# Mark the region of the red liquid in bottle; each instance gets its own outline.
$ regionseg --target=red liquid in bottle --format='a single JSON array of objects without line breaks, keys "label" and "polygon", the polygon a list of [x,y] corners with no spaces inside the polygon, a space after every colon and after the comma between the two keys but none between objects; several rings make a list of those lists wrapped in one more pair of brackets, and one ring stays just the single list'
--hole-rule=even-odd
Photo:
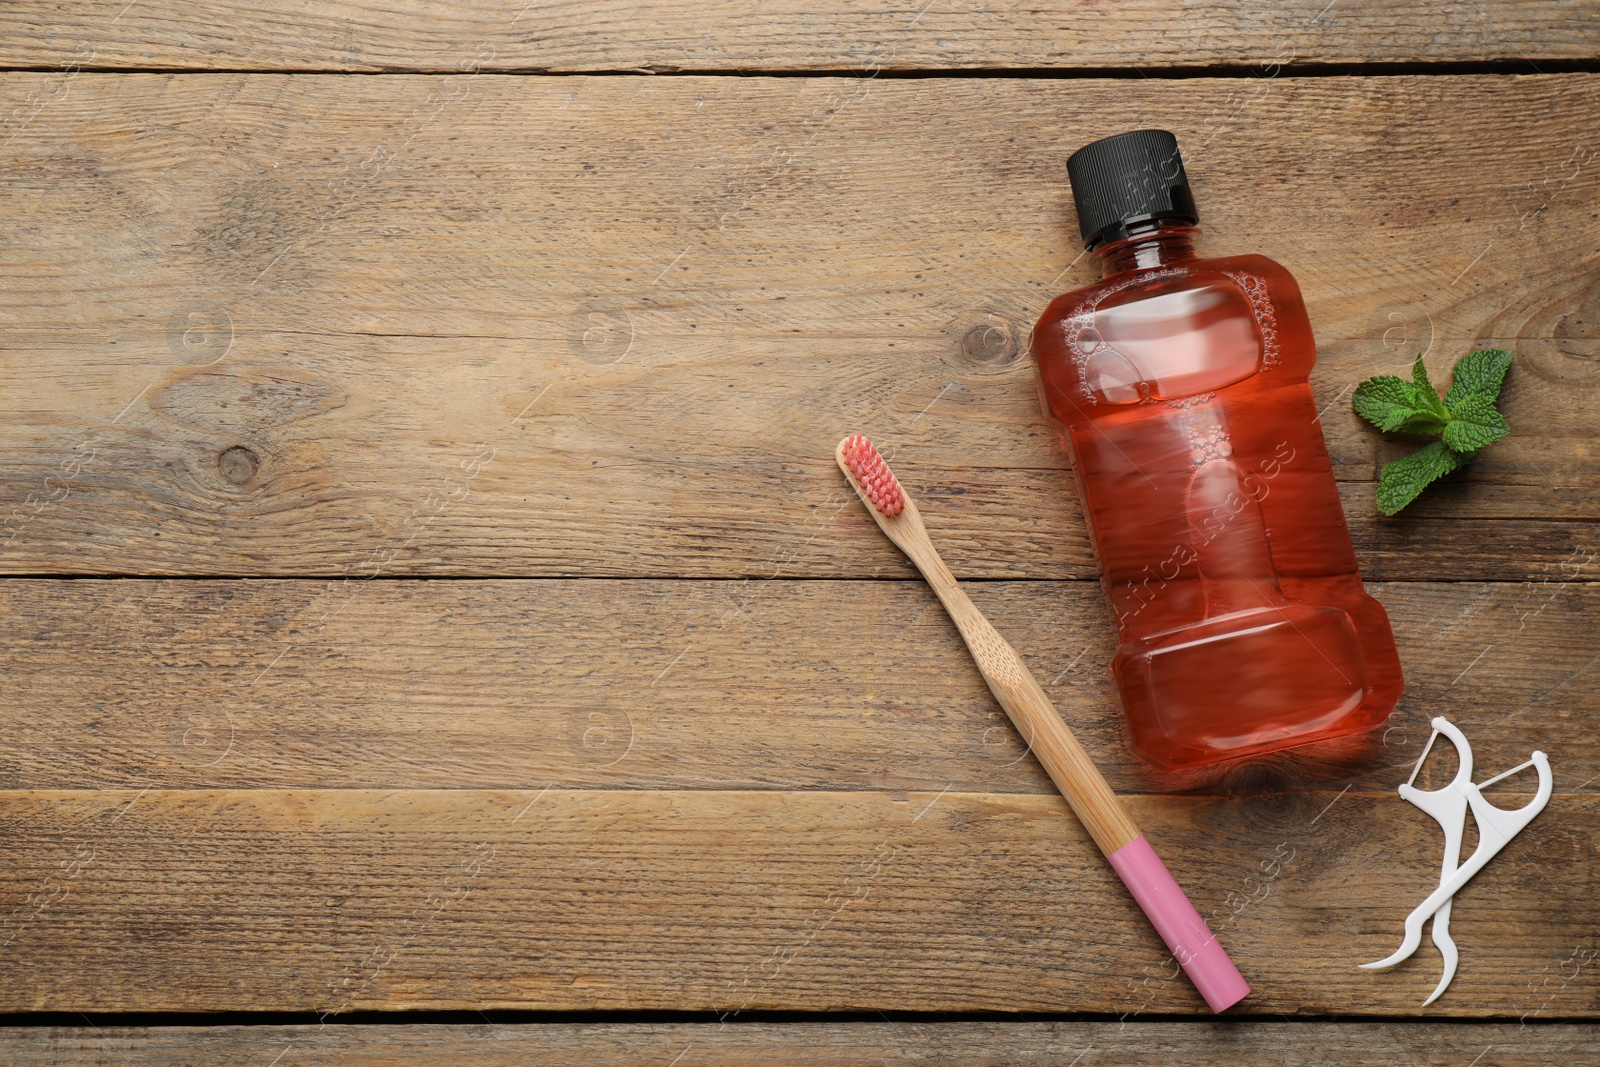
[{"label": "red liquid in bottle", "polygon": [[1122,642],[1112,663],[1134,748],[1165,768],[1187,768],[1368,730],[1384,722],[1399,699],[1403,682],[1387,615],[1362,586],[1308,382],[1316,348],[1298,286],[1286,269],[1260,255],[1200,260],[1192,250],[1193,223],[1171,215],[1120,226],[1092,247],[1103,269],[1103,281],[1053,300],[1033,331],[1043,406],[1073,452],[1084,507]]}]

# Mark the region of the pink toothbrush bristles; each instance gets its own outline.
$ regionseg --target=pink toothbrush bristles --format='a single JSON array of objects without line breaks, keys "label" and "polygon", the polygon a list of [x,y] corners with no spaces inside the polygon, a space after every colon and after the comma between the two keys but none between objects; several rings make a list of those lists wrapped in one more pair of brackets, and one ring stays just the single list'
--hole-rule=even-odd
[{"label": "pink toothbrush bristles", "polygon": [[871,441],[861,434],[855,434],[846,439],[842,447],[842,454],[850,471],[872,506],[888,519],[899,515],[905,505],[906,497],[894,474]]}]

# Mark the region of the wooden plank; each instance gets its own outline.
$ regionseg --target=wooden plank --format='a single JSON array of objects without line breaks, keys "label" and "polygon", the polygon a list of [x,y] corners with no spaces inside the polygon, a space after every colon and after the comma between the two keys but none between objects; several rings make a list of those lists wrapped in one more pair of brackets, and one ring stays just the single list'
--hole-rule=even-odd
[{"label": "wooden plank", "polygon": [[[0,581],[0,673],[6,688],[0,788],[509,788],[544,787],[904,790],[1053,793],[1053,789],[988,693],[951,625],[925,585],[910,582],[412,581]],[[971,595],[1020,652],[1117,790],[1268,794],[1302,789],[1392,791],[1426,744],[1430,717],[1445,713],[1471,736],[1484,767],[1511,766],[1537,746],[1550,754],[1561,792],[1600,792],[1600,739],[1575,726],[1600,716],[1600,584],[1557,580],[1539,584],[1374,585],[1396,628],[1407,693],[1382,735],[1241,763],[1189,778],[1150,773],[1127,750],[1108,670],[1116,639],[1097,583],[980,583]]]},{"label": "wooden plank", "polygon": [[488,70],[834,70],[877,65],[885,69],[1107,68],[1138,69],[1260,64],[1270,74],[1280,65],[1503,60],[1537,71],[1537,61],[1591,59],[1600,54],[1593,4],[1497,0],[1449,11],[1419,0],[1330,6],[1316,0],[1267,5],[1225,0],[1194,4],[1155,0],[1104,7],[1081,2],[1043,8],[1019,2],[862,4],[832,0],[800,9],[777,3],[642,5],[611,1],[579,5],[538,0],[370,3],[342,0],[318,5],[221,3],[207,5],[203,18],[180,0],[94,0],[61,8],[41,0],[11,0],[0,62],[16,67],[83,63],[102,68],[453,71],[472,63]]},{"label": "wooden plank", "polygon": [[[1090,277],[1071,240],[1063,160],[1077,143],[1158,114],[1178,116],[1211,236],[1206,252],[1264,250],[1300,273],[1324,350],[1314,384],[1354,527],[1376,578],[1538,577],[1575,553],[1599,549],[1594,367],[1598,168],[1579,131],[1600,122],[1600,75],[1160,81],[252,76],[83,75],[44,100],[50,74],[0,77],[6,104],[39,103],[10,139],[11,171],[0,192],[14,228],[4,255],[0,563],[10,573],[860,576],[906,570],[845,502],[830,451],[845,431],[866,430],[893,452],[957,572],[995,577],[1091,576],[1064,455],[1041,419],[1022,337],[1051,294]],[[1521,354],[1504,402],[1515,434],[1399,521],[1378,519],[1369,492],[1379,462],[1398,453],[1347,410],[1353,384],[1429,348],[1438,376],[1456,355],[1479,342],[1512,343]],[[1514,536],[1515,553],[1472,545]]]},{"label": "wooden plank", "polygon": [[142,1029],[113,1025],[0,1029],[0,1053],[12,1067],[65,1067],[112,1062],[130,1067],[259,1067],[281,1052],[287,1065],[300,1057],[324,1057],[349,1067],[404,1067],[469,1062],[476,1067],[598,1067],[652,1063],[697,1067],[775,1062],[803,1067],[855,1067],[861,1063],[962,1067],[980,1064],[1065,1066],[1075,1056],[1098,1067],[1144,1067],[1152,1063],[1209,1063],[1221,1054],[1238,1067],[1295,1067],[1336,1062],[1347,1067],[1391,1067],[1395,1064],[1465,1064],[1490,1049],[1495,1067],[1569,1067],[1592,1062],[1596,1030],[1585,1024],[1299,1022],[1264,1020],[1245,1026],[1223,1022],[911,1022],[697,1023],[411,1024],[161,1027]]},{"label": "wooden plank", "polygon": [[[8,949],[0,959],[0,1011],[484,1009],[1067,1011],[1194,1014],[1204,1008],[1058,796],[994,794],[560,790],[130,790],[0,792],[8,865],[0,874]],[[1357,970],[1398,945],[1403,917],[1438,882],[1438,827],[1394,795],[1351,791],[1226,798],[1133,797],[1130,808],[1255,986],[1245,1014],[1414,1015],[1439,976],[1432,950],[1390,973]],[[1600,911],[1600,797],[1563,794],[1456,898],[1451,927],[1463,958],[1451,989],[1427,1015],[1590,1017],[1599,1011],[1592,959],[1565,983],[1544,983],[1578,951],[1592,952]],[[1510,808],[1529,798],[1509,793],[1496,799]]]}]

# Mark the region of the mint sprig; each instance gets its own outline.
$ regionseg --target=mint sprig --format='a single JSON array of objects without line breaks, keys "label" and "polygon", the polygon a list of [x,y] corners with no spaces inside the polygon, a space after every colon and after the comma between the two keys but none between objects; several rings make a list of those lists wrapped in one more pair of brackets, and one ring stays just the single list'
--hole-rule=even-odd
[{"label": "mint sprig", "polygon": [[1386,515],[1393,515],[1415,499],[1428,484],[1468,463],[1483,447],[1506,436],[1510,428],[1496,406],[1504,377],[1514,358],[1505,350],[1485,349],[1472,352],[1456,361],[1449,390],[1442,399],[1429,380],[1421,354],[1414,363],[1411,382],[1392,375],[1378,375],[1358,385],[1353,398],[1354,410],[1382,431],[1440,438],[1382,467],[1376,492],[1377,507]]}]

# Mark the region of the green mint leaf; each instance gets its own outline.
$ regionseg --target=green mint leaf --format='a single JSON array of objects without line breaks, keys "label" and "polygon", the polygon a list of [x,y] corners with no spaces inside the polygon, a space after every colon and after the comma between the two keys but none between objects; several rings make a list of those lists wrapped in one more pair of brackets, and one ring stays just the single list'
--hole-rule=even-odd
[{"label": "green mint leaf", "polygon": [[1394,515],[1417,497],[1427,485],[1458,468],[1472,458],[1472,453],[1460,453],[1449,448],[1442,442],[1434,441],[1405,456],[1387,463],[1382,468],[1376,493],[1377,507],[1386,515]]},{"label": "green mint leaf", "polygon": [[1398,432],[1429,435],[1439,434],[1448,421],[1448,415],[1434,410],[1420,395],[1417,385],[1395,376],[1383,375],[1369,379],[1358,386],[1353,397],[1353,409],[1384,432]]},{"label": "green mint leaf", "polygon": [[1389,374],[1368,379],[1356,388],[1353,398],[1353,407],[1358,414],[1384,432],[1397,432],[1410,420],[1419,413],[1416,409],[1415,387],[1401,378]]},{"label": "green mint leaf", "polygon": [[1413,364],[1411,382],[1390,375],[1376,376],[1358,385],[1352,402],[1356,412],[1383,431],[1440,436],[1439,440],[1382,466],[1376,493],[1377,506],[1386,515],[1394,515],[1415,499],[1430,483],[1468,463],[1484,447],[1508,435],[1510,428],[1495,406],[1502,383],[1514,356],[1498,348],[1474,351],[1457,361],[1448,394],[1442,400],[1429,379],[1421,354]]},{"label": "green mint leaf", "polygon": [[1458,360],[1453,371],[1452,383],[1444,399],[1445,406],[1453,413],[1457,410],[1457,406],[1469,396],[1483,397],[1492,402],[1498,399],[1503,379],[1513,360],[1513,353],[1496,349],[1486,349],[1472,352]]},{"label": "green mint leaf", "polygon": [[1435,415],[1443,425],[1449,418],[1449,413],[1436,391],[1429,378],[1423,361],[1423,357],[1420,353],[1413,366],[1413,377],[1415,384],[1416,402],[1414,406],[1421,410]]},{"label": "green mint leaf", "polygon": [[1415,410],[1407,420],[1398,427],[1397,432],[1429,436],[1439,435],[1448,423],[1449,415],[1442,416],[1431,411]]},{"label": "green mint leaf", "polygon": [[1444,445],[1457,452],[1475,452],[1485,446],[1506,436],[1509,432],[1509,425],[1496,408],[1492,398],[1474,393],[1458,401],[1453,408],[1451,422],[1443,429],[1442,438]]}]

